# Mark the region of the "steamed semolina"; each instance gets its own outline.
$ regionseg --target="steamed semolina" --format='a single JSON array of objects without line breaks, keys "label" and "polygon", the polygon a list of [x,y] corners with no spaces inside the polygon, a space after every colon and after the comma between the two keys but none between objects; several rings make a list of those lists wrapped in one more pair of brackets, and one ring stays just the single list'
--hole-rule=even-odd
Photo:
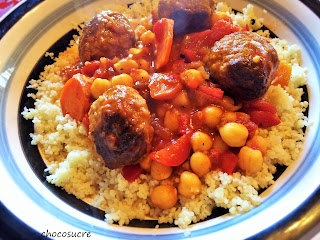
[{"label": "steamed semolina", "polygon": [[[212,171],[202,178],[202,186],[200,194],[190,198],[179,196],[178,204],[173,208],[164,210],[157,208],[151,203],[150,196],[153,189],[162,182],[152,178],[149,174],[143,174],[135,181],[131,183],[124,179],[120,169],[111,170],[105,167],[102,159],[96,152],[93,144],[89,139],[85,128],[83,124],[72,119],[69,115],[63,116],[59,100],[61,91],[64,85],[60,73],[61,69],[65,66],[72,65],[78,54],[77,45],[73,41],[66,52],[60,54],[54,64],[46,66],[44,72],[40,75],[39,80],[31,80],[29,87],[37,90],[37,94],[29,94],[35,101],[35,109],[24,109],[23,116],[27,119],[32,119],[35,129],[35,133],[31,133],[32,144],[37,145],[42,153],[48,166],[46,170],[51,174],[47,177],[47,181],[60,187],[80,199],[84,199],[94,206],[106,210],[105,221],[109,223],[117,222],[121,225],[127,224],[133,219],[156,218],[159,223],[173,223],[181,228],[185,228],[189,225],[204,219],[211,214],[215,207],[227,208],[232,215],[246,212],[260,204],[261,200],[257,191],[274,184],[273,175],[276,171],[276,164],[288,166],[298,158],[303,147],[304,135],[302,128],[307,125],[307,119],[303,113],[308,106],[308,102],[300,102],[304,90],[298,87],[306,84],[306,69],[300,66],[300,51],[296,45],[290,45],[284,40],[272,39],[271,42],[278,54],[281,61],[292,65],[292,75],[288,86],[284,89],[279,86],[271,86],[264,97],[277,108],[277,113],[281,121],[279,125],[265,129],[259,129],[258,134],[267,140],[269,147],[265,155],[262,170],[251,176],[242,175],[238,172],[231,175],[218,171]],[[253,6],[249,5],[240,13],[235,13],[225,4],[219,2],[216,6],[217,11],[225,12],[242,27],[249,23],[250,29],[259,30],[263,21],[254,15]],[[156,6],[155,2],[133,5],[129,8],[123,6],[119,8],[130,17],[140,17]],[[264,36],[268,36],[268,31],[257,31]],[[251,23],[251,19],[255,19],[254,24]],[[144,5],[148,9],[143,9]]]}]

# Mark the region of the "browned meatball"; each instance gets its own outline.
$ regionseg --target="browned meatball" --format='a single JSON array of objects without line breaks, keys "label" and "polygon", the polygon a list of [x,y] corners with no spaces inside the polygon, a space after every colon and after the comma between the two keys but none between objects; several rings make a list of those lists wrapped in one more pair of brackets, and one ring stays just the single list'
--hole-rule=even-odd
[{"label": "browned meatball", "polygon": [[160,0],[158,6],[158,12],[159,18],[170,18],[174,20],[174,33],[176,34],[192,32],[196,31],[200,31],[210,27],[211,23],[210,22],[210,18],[212,9],[213,1],[209,0]]},{"label": "browned meatball", "polygon": [[80,37],[79,46],[79,54],[80,58],[83,62],[87,61],[98,60],[102,57],[106,57],[111,59],[116,56],[121,56],[125,55],[127,50],[133,46],[135,42],[135,37],[134,32],[125,16],[119,13],[114,12],[110,11],[103,11],[94,17],[91,21],[86,24]]},{"label": "browned meatball", "polygon": [[89,116],[90,126],[89,124],[90,136],[95,144],[96,150],[104,160],[107,167],[112,169],[127,165],[134,164],[138,162],[140,158],[149,152],[151,148],[151,142],[153,135],[153,129],[151,125],[150,114],[145,101],[134,88],[119,85],[109,89],[92,104],[89,112]]},{"label": "browned meatball", "polygon": [[262,37],[256,33],[245,31],[231,34],[223,37],[220,41],[216,42],[209,55],[206,63],[209,68],[212,78],[218,82],[224,90],[228,92],[236,98],[243,100],[250,100],[258,98],[266,93],[269,87],[279,63],[278,56],[276,51],[266,38]]}]

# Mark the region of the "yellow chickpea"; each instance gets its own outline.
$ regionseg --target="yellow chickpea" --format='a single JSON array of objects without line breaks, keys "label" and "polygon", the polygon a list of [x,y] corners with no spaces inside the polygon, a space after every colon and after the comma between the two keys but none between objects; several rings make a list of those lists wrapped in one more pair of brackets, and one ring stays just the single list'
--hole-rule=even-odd
[{"label": "yellow chickpea", "polygon": [[225,122],[234,122],[237,118],[237,114],[234,112],[225,112],[223,115],[221,120]]},{"label": "yellow chickpea", "polygon": [[153,43],[153,42],[155,38],[155,37],[154,33],[149,30],[141,34],[140,39],[143,45],[148,45],[152,43]]},{"label": "yellow chickpea", "polygon": [[186,171],[184,171],[180,176],[180,181],[178,187],[178,192],[182,195],[186,197],[191,197],[196,195],[200,193],[201,189],[201,182],[199,178],[196,174]]},{"label": "yellow chickpea", "polygon": [[151,30],[153,29],[153,25],[149,18],[145,17],[140,20],[140,25],[144,26],[147,30]]},{"label": "yellow chickpea", "polygon": [[148,84],[148,82],[150,78],[149,73],[146,71],[142,69],[132,69],[130,73],[130,75],[136,83],[137,82],[142,82]]},{"label": "yellow chickpea", "polygon": [[190,164],[191,168],[195,174],[196,174],[200,177],[202,177],[208,173],[210,171],[211,167],[211,162],[209,158],[205,153],[201,152],[197,152],[193,153],[190,159]]},{"label": "yellow chickpea", "polygon": [[221,108],[213,106],[209,106],[204,109],[203,108],[205,124],[208,126],[213,128],[217,126],[220,122],[221,118],[223,114],[223,110]]},{"label": "yellow chickpea", "polygon": [[147,171],[149,172],[151,168],[151,163],[152,165],[153,160],[147,156],[145,157],[141,160],[140,161],[139,163],[141,167],[142,168]]},{"label": "yellow chickpea", "polygon": [[256,173],[262,169],[263,161],[263,157],[261,151],[250,148],[250,147],[245,146],[241,148],[241,149],[238,156],[239,157],[239,161],[238,163],[240,168],[245,171],[247,175],[250,175]]},{"label": "yellow chickpea", "polygon": [[219,149],[223,152],[227,150],[228,148],[229,150],[229,147],[222,139],[219,135],[215,135],[214,137],[213,144],[212,148],[215,149]]},{"label": "yellow chickpea", "polygon": [[149,71],[150,67],[149,63],[144,59],[139,59],[135,61],[138,63],[138,68],[142,69],[146,71]]},{"label": "yellow chickpea", "polygon": [[228,146],[233,147],[241,147],[245,145],[249,134],[247,128],[243,125],[239,123],[231,122],[230,122],[219,128],[219,132],[222,139]]},{"label": "yellow chickpea", "polygon": [[154,179],[159,180],[163,180],[169,178],[171,175],[173,170],[172,167],[168,166],[165,165],[155,161],[152,161],[151,166],[151,175]]},{"label": "yellow chickpea", "polygon": [[202,75],[204,79],[209,79],[210,77],[210,76],[209,72],[206,71],[204,67],[205,66],[202,66],[196,69],[202,74]]},{"label": "yellow chickpea", "polygon": [[151,202],[156,206],[159,208],[164,209],[168,209],[174,207],[178,199],[177,189],[174,186],[170,185],[162,185],[158,186],[152,191],[151,196]]},{"label": "yellow chickpea", "polygon": [[186,91],[182,90],[173,100],[172,103],[177,106],[180,107],[186,107],[190,105],[190,101],[188,95]]},{"label": "yellow chickpea", "polygon": [[136,68],[136,70],[139,66],[137,62],[135,60],[131,59],[123,59],[114,64],[114,66],[115,70],[119,73],[125,73],[129,74],[131,70],[131,69]]},{"label": "yellow chickpea", "polygon": [[179,128],[179,126],[178,117],[176,111],[172,110],[168,111],[167,111],[164,117],[164,126],[173,132],[177,132]]},{"label": "yellow chickpea", "polygon": [[140,40],[141,35],[148,30],[142,25],[138,25],[135,29],[134,32],[135,30],[135,36],[136,40]]},{"label": "yellow chickpea", "polygon": [[212,146],[213,142],[211,137],[205,133],[201,132],[202,131],[198,131],[194,133],[191,138],[191,142],[192,148],[194,152],[200,151],[204,151],[209,150]]},{"label": "yellow chickpea", "polygon": [[119,85],[124,85],[132,87],[134,86],[134,84],[133,80],[131,76],[127,74],[119,74],[121,75],[114,76],[111,80],[112,86]]},{"label": "yellow chickpea", "polygon": [[195,88],[199,86],[199,85],[205,81],[205,80],[200,71],[193,69],[189,69],[180,74],[181,79],[184,81],[187,86],[191,88]]},{"label": "yellow chickpea", "polygon": [[137,58],[141,58],[145,53],[144,49],[142,48],[131,48],[127,51],[129,52],[127,53],[132,55],[132,58],[136,59]]},{"label": "yellow chickpea", "polygon": [[102,95],[106,90],[110,88],[112,84],[111,83],[110,81],[105,79],[98,78],[94,80],[91,86],[91,95],[96,99],[98,99],[100,95]]},{"label": "yellow chickpea", "polygon": [[267,142],[262,136],[257,135],[253,136],[250,140],[248,140],[246,145],[251,148],[260,150],[263,156],[264,156],[267,150],[268,146]]}]

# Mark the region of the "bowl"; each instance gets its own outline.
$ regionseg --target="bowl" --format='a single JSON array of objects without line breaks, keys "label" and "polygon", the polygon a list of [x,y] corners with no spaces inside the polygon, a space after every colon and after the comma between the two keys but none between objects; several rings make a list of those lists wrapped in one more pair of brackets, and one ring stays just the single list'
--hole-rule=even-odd
[{"label": "bowl", "polygon": [[[98,9],[112,7],[113,1],[57,1],[49,0],[47,1],[33,1],[22,3],[14,12],[29,10],[15,22],[13,26],[7,25],[0,42],[1,59],[0,64],[0,94],[1,114],[0,138],[1,178],[2,182],[0,195],[2,204],[18,219],[40,234],[48,233],[60,234],[76,233],[89,238],[98,239],[102,238],[135,239],[168,239],[198,238],[235,239],[277,237],[279,233],[283,239],[300,237],[307,233],[317,222],[320,216],[315,210],[319,206],[320,166],[319,148],[317,144],[320,140],[319,120],[320,68],[320,32],[314,29],[320,29],[320,23],[318,17],[299,1],[285,1],[277,0],[259,1],[231,0],[225,1],[234,9],[240,11],[249,3],[254,4],[257,15],[264,18],[264,25],[280,38],[285,39],[291,44],[297,44],[301,49],[303,64],[308,70],[308,82],[307,87],[309,106],[308,116],[310,123],[306,130],[306,140],[300,158],[284,170],[274,185],[261,194],[263,201],[261,205],[244,214],[233,217],[226,214],[194,224],[188,231],[174,227],[162,226],[158,228],[150,227],[150,223],[137,221],[128,226],[108,225],[103,220],[103,212],[66,193],[61,189],[47,183],[43,171],[45,167],[38,149],[30,144],[29,134],[33,127],[32,122],[23,120],[20,114],[24,107],[34,103],[27,96],[27,81],[38,76],[44,66],[51,63],[52,59],[44,54],[48,51],[56,53],[63,51],[76,32],[73,28],[75,24],[84,22],[97,13]],[[115,3],[128,4],[132,1],[122,0]]]}]

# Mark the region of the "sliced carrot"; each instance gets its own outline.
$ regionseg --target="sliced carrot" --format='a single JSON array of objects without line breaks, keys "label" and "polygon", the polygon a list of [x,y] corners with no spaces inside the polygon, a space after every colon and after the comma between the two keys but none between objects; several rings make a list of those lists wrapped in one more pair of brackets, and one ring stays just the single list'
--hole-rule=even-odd
[{"label": "sliced carrot", "polygon": [[84,75],[80,74],[76,74],[70,79],[66,83],[62,90],[60,98],[60,102],[63,115],[69,114],[74,120],[80,121],[84,118],[85,114],[89,111],[91,103],[90,100],[90,88],[91,84]]},{"label": "sliced carrot", "polygon": [[149,85],[148,86],[150,90],[150,94],[152,98],[159,100],[166,100],[174,98],[183,88],[182,84],[180,82],[179,77],[180,76],[163,73],[156,73],[151,76]]},{"label": "sliced carrot", "polygon": [[169,61],[170,54],[173,40],[173,31],[174,21],[171,19],[162,18],[156,22],[153,29],[155,34],[156,44],[156,50],[157,50],[156,54],[155,65],[156,69],[158,69],[166,65]]},{"label": "sliced carrot", "polygon": [[276,71],[275,76],[273,80],[272,85],[276,85],[281,84],[279,85],[283,88],[287,86],[290,80],[292,70],[292,66],[286,63],[282,62],[281,61]]}]

